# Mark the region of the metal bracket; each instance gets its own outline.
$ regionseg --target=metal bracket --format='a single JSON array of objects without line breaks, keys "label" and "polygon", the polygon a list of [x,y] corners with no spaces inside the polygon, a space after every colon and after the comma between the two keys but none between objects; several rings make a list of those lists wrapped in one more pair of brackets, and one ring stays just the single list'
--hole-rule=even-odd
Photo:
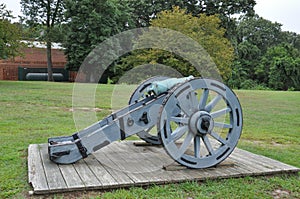
[{"label": "metal bracket", "polygon": [[76,133],[72,135],[76,145],[77,146],[79,151],[83,158],[85,158],[89,155],[87,155],[87,150],[82,144],[80,139],[79,138],[77,133]]},{"label": "metal bracket", "polygon": [[147,114],[147,112],[143,112],[143,114],[141,118],[140,117],[139,121],[142,121],[146,124],[150,123],[149,122]]}]

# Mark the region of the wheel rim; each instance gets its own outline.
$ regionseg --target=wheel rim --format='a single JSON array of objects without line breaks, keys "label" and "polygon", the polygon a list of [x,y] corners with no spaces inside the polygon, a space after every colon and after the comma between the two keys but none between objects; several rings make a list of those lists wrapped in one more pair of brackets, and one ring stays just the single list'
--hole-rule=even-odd
[{"label": "wheel rim", "polygon": [[[141,83],[136,89],[131,96],[130,101],[129,99],[129,104],[132,104],[141,99],[145,98],[144,94],[146,90],[147,87],[153,82],[157,81],[161,81],[169,78],[170,77],[160,76],[156,76],[148,79]],[[153,126],[138,133],[137,132],[138,137],[147,142],[152,144],[159,145],[161,144],[161,140],[158,136],[155,126]]]},{"label": "wheel rim", "polygon": [[223,84],[215,80],[203,79],[194,79],[171,90],[163,103],[160,114],[157,126],[164,146],[168,154],[175,160],[181,164],[193,168],[205,168],[213,166],[221,162],[229,156],[236,146],[241,134],[242,128],[242,110],[239,102],[233,91]]}]

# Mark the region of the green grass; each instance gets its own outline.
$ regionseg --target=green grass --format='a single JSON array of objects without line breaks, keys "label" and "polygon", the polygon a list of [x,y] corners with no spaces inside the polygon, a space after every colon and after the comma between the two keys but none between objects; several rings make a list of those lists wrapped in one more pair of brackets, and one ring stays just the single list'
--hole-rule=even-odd
[{"label": "green grass", "polygon": [[249,151],[267,156],[297,167],[300,167],[300,92],[289,92],[267,91],[237,91],[237,93],[243,108],[244,120],[244,125],[242,138],[238,146]]},{"label": "green grass", "polygon": [[[31,189],[27,181],[27,149],[29,144],[47,142],[48,137],[63,135],[69,135],[76,131],[72,109],[72,100],[73,84],[69,83],[25,82],[10,82],[0,81],[0,198],[23,198],[28,196],[28,191]],[[242,105],[244,116],[244,127],[242,136],[238,146],[249,151],[267,156],[294,166],[300,167],[300,92],[251,91],[236,91]],[[300,198],[299,176],[279,176],[275,177],[267,177],[232,179],[208,181],[202,183],[190,182],[177,184],[157,186],[151,186],[146,189],[140,188],[121,189],[108,192],[87,192],[52,195],[48,197],[65,198],[142,198],[264,198],[272,198],[275,190],[279,189],[287,192],[289,198]],[[95,100],[96,107],[101,109],[96,114],[98,119],[103,118],[113,110],[123,106],[127,103],[129,97],[135,87],[125,85],[126,89],[121,89],[112,85],[99,85],[97,89]],[[110,101],[112,95],[114,100]],[[124,95],[128,97],[119,97]]]}]

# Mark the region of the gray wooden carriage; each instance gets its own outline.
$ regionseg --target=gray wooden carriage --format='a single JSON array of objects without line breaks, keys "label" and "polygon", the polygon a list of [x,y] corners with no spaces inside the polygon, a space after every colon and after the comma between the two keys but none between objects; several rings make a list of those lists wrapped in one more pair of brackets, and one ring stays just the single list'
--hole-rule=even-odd
[{"label": "gray wooden carriage", "polygon": [[191,76],[186,78],[153,77],[140,84],[131,97],[128,106],[120,110],[115,112],[98,122],[70,136],[48,138],[48,151],[50,160],[56,163],[63,164],[68,164],[73,163],[104,147],[117,140],[123,140],[132,135],[137,135],[146,142],[156,145],[163,145],[167,153],[175,160],[179,163],[190,168],[205,168],[217,165],[228,157],[236,147],[242,131],[243,122],[241,106],[238,99],[232,90],[222,83],[211,79],[195,78]]}]

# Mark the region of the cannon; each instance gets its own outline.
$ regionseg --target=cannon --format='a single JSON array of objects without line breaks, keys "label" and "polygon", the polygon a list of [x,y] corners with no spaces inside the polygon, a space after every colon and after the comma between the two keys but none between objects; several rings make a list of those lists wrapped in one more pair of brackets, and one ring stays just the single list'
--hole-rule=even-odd
[{"label": "cannon", "polygon": [[206,168],[214,166],[218,164],[227,158],[235,148],[241,135],[243,123],[242,109],[238,99],[234,92],[224,84],[218,81],[212,79],[196,78],[192,76],[181,78],[171,78],[159,76],[150,78],[139,85],[130,98],[128,106],[111,114],[103,119],[80,131],[70,136],[56,137],[48,139],[48,151],[50,160],[59,164],[71,164],[87,156],[113,142],[119,140],[123,140],[132,135],[137,135],[146,142],[155,145],[163,145],[168,155],[180,164],[190,168]]}]

